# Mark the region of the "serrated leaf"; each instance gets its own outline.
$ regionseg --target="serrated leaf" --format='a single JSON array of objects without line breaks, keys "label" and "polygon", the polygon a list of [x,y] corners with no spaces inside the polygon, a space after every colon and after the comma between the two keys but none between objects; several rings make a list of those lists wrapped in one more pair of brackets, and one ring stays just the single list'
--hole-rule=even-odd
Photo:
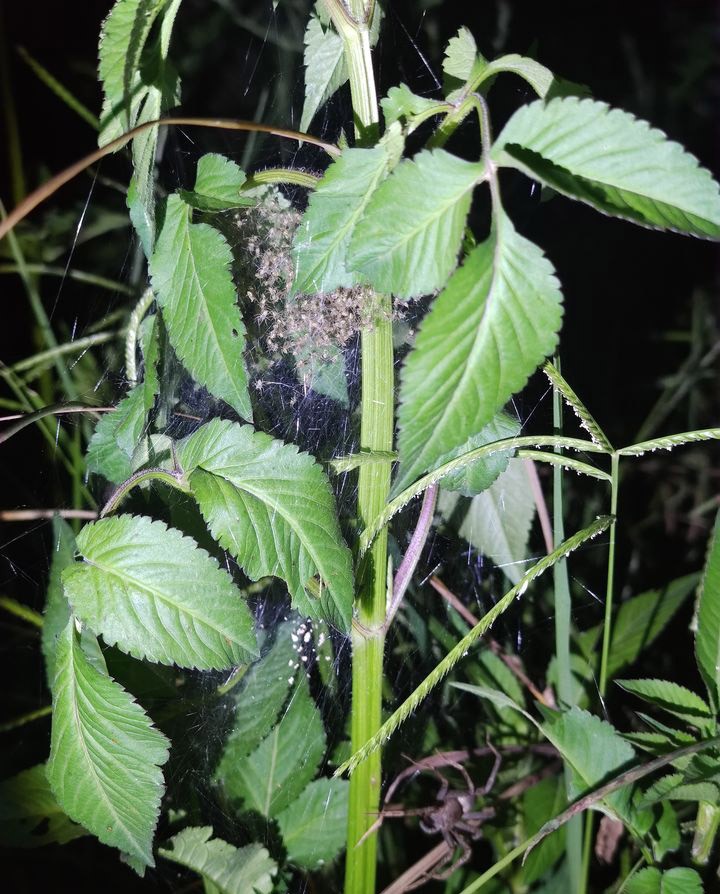
[{"label": "serrated leaf", "polygon": [[698,594],[695,645],[696,660],[707,689],[710,701],[717,713],[720,706],[720,513],[718,513],[708,547],[704,571]]},{"label": "serrated leaf", "polygon": [[401,162],[373,195],[361,220],[353,232],[348,253],[348,266],[363,276],[377,290],[405,298],[420,296],[442,287],[456,264],[474,187],[484,174],[484,165],[462,160],[440,149],[420,152],[414,159]]},{"label": "serrated leaf", "polygon": [[222,155],[215,153],[209,153],[202,156],[198,162],[194,191],[181,190],[180,194],[183,200],[192,207],[204,211],[212,212],[256,204],[255,200],[239,195],[247,176],[236,163]]},{"label": "serrated leaf", "polygon": [[219,231],[206,224],[191,224],[188,208],[178,195],[168,197],[165,219],[150,264],[153,289],[162,311],[170,340],[177,355],[196,381],[234,408],[243,419],[252,420],[252,411],[248,389],[248,379],[243,358],[246,331],[236,304],[236,293],[230,270],[232,255],[226,240]]},{"label": "serrated leaf", "polygon": [[686,782],[684,774],[680,773],[672,773],[662,777],[654,783],[643,793],[641,802],[642,806],[650,806],[667,799],[693,801],[706,801],[712,803],[717,803],[720,792],[717,785],[711,782]]},{"label": "serrated leaf", "polygon": [[300,124],[300,130],[306,132],[309,125],[318,110],[348,79],[348,71],[343,50],[342,38],[330,27],[324,27],[319,19],[314,15],[309,19],[304,38],[305,97]]},{"label": "serrated leaf", "polygon": [[[507,469],[510,453],[506,452],[493,455],[482,461],[472,463],[443,477],[441,486],[443,490],[457,492],[467,497],[471,497],[484,491]],[[449,461],[470,451],[499,440],[509,439],[520,433],[520,424],[505,412],[499,412],[491,421],[459,447],[439,457],[434,466],[440,466]]]},{"label": "serrated leaf", "polygon": [[77,547],[84,561],[64,570],[63,579],[65,593],[75,613],[107,642],[137,657],[161,663],[205,669],[224,668],[247,661],[258,654],[252,617],[244,600],[227,573],[191,539],[161,522],[140,516],[122,515],[104,519],[85,526],[77,538]]},{"label": "serrated leaf", "polygon": [[316,773],[325,750],[325,733],[320,715],[310,696],[305,675],[301,674],[284,713],[272,731],[252,753],[238,760],[228,767],[222,781],[225,794],[229,799],[240,799],[246,809],[256,811],[266,817],[276,817],[297,798]]},{"label": "serrated leaf", "polygon": [[709,724],[713,723],[713,715],[710,708],[702,698],[685,687],[670,681],[656,679],[618,680],[618,685],[623,689],[680,718],[699,729],[707,729]]},{"label": "serrated leaf", "polygon": [[479,53],[474,39],[470,31],[464,25],[449,42],[445,52],[442,67],[446,75],[462,83],[474,80],[483,69],[487,63],[483,56]]},{"label": "serrated leaf", "polygon": [[0,781],[0,843],[5,847],[37,847],[52,843],[63,844],[88,834],[87,830],[71,820],[60,808],[50,788],[46,773],[46,765],[42,763]]},{"label": "serrated leaf", "polygon": [[53,689],[53,721],[50,757],[47,768],[48,779],[58,803],[69,817],[82,825],[103,843],[116,847],[149,866],[153,865],[152,840],[164,786],[160,768],[168,758],[168,743],[164,735],[154,727],[145,712],[119,684],[93,667],[82,652],[73,619],[71,619],[58,641]]},{"label": "serrated leaf", "polygon": [[[567,711],[559,713],[544,711],[549,716],[542,729],[549,740],[559,751],[572,773],[572,790],[569,794],[572,798],[589,790],[599,783],[608,781],[611,777],[622,771],[635,755],[634,749],[610,724],[582,709],[574,707]],[[623,822],[629,822],[631,815],[630,799],[628,789],[621,789],[608,796],[607,802]]]},{"label": "serrated leaf", "polygon": [[703,894],[703,887],[701,878],[695,870],[687,867],[676,867],[666,871],[662,871],[654,867],[646,867],[628,879],[625,885],[625,894]]},{"label": "serrated leaf", "polygon": [[[697,574],[690,574],[672,581],[662,589],[652,590],[634,597],[621,604],[613,623],[608,666],[608,677],[614,677],[620,669],[635,662],[642,652],[653,643],[671,620],[687,598],[697,581]],[[595,654],[595,648],[602,632],[602,624],[580,634],[580,646],[589,659]]]},{"label": "serrated leaf", "polygon": [[131,432],[142,431],[146,419],[144,399],[144,390],[142,385],[137,385],[120,401],[113,412],[103,414],[97,424],[88,446],[86,461],[88,471],[101,475],[113,484],[119,484],[128,479],[132,472],[131,455],[118,445],[118,432],[123,431],[127,437]]},{"label": "serrated leaf", "polygon": [[[178,444],[178,455],[195,497],[214,537],[237,558],[247,575],[254,580],[270,574],[286,581],[294,602],[302,613],[314,617],[324,616],[344,629],[349,629],[353,596],[353,579],[350,553],[342,538],[336,516],[334,501],[327,477],[312,457],[261,432],[224,420],[214,420]],[[305,589],[307,582],[318,573],[324,583],[320,600],[312,599]]]},{"label": "serrated leaf", "polygon": [[710,173],[678,144],[667,139],[665,134],[627,113],[593,100],[571,97],[554,99],[548,103],[537,101],[518,110],[504,128],[492,150],[492,157],[497,164],[513,166],[566,196],[585,202],[598,210],[645,226],[712,238],[720,238],[720,192]]},{"label": "serrated leaf", "polygon": [[289,862],[311,871],[334,859],[344,847],[347,821],[349,782],[343,779],[331,779],[323,778],[310,783],[298,798],[277,816]]},{"label": "serrated leaf", "polygon": [[[512,583],[517,584],[524,572],[524,564],[527,557],[527,546],[531,525],[535,515],[535,504],[522,459],[511,459],[505,472],[486,490],[473,497],[463,514],[458,529],[459,535],[503,570]],[[458,508],[458,497],[441,492],[437,510],[447,519],[454,518]]]},{"label": "serrated leaf", "polygon": [[[525,822],[525,831],[528,838],[539,830],[545,822],[562,812],[567,803],[567,798],[563,781],[559,778],[550,778],[543,780],[529,789],[523,796],[523,814]],[[523,879],[527,886],[542,877],[559,859],[565,851],[566,830],[564,826],[545,839],[529,853],[523,867]]]},{"label": "serrated leaf", "polygon": [[157,850],[161,856],[187,867],[199,874],[224,894],[270,894],[273,888],[273,878],[277,872],[277,864],[271,859],[267,850],[259,844],[254,843],[238,849],[219,838],[212,838],[213,827],[188,827],[171,838],[172,849],[164,847]]},{"label": "serrated leaf", "polygon": [[134,126],[139,106],[145,97],[147,88],[142,81],[140,73],[140,59],[153,23],[168,0],[117,0],[101,27],[98,76],[103,88],[104,98],[101,116],[101,131],[98,145],[103,145]]},{"label": "serrated leaf", "polygon": [[289,693],[294,672],[293,667],[297,657],[292,647],[290,636],[291,623],[286,623],[278,628],[275,641],[269,651],[252,666],[243,679],[241,689],[235,697],[235,720],[227,739],[219,762],[214,774],[214,779],[221,784],[239,760],[254,751],[265,737],[269,734],[276,722]]},{"label": "serrated leaf", "polygon": [[513,394],[522,388],[534,370],[556,347],[562,315],[562,298],[553,267],[539,248],[518,234],[509,218],[499,211],[496,226],[489,239],[474,248],[431,307],[420,328],[415,345],[406,360],[401,375],[398,447],[404,470],[392,489],[395,495],[426,470],[434,468],[439,458],[461,445],[484,427]]},{"label": "serrated leaf", "polygon": [[336,288],[353,286],[356,278],[348,267],[346,257],[352,232],[377,188],[397,159],[392,142],[387,142],[370,149],[358,148],[347,148],[328,168],[310,197],[308,208],[294,236],[293,255],[296,270],[292,293],[307,293],[330,292]]},{"label": "serrated leaf", "polygon": [[447,102],[432,99],[415,94],[405,83],[401,84],[390,88],[386,97],[380,100],[386,127],[394,122],[404,119],[410,122],[414,118],[436,110],[439,113],[448,108]]},{"label": "serrated leaf", "polygon": [[61,575],[64,569],[74,563],[76,546],[74,534],[70,525],[59,516],[55,516],[52,521],[53,537],[53,545],[41,640],[41,644],[48,684],[50,687],[54,678],[55,655],[58,637],[65,628],[70,616],[70,609],[62,590]]},{"label": "serrated leaf", "polygon": [[532,58],[526,57],[514,53],[502,56],[489,62],[482,72],[482,81],[501,73],[513,73],[523,78],[541,98],[545,98],[550,91],[555,79],[553,74],[548,68]]}]

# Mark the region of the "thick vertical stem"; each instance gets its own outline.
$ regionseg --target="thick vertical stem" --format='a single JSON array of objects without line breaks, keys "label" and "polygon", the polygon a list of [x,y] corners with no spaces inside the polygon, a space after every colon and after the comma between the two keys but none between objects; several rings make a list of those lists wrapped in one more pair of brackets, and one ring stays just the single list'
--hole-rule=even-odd
[{"label": "thick vertical stem", "polygon": [[[386,613],[387,534],[386,529],[379,534],[358,570],[355,616],[352,638],[352,693],[351,744],[353,753],[376,733],[381,724],[381,703],[383,676],[384,625]],[[363,330],[361,337],[362,370],[360,447],[366,451],[392,451],[394,420],[394,380],[391,311],[389,296],[376,296],[372,326]],[[347,837],[345,894],[372,894],[375,888],[377,837],[374,833],[357,844],[374,822],[378,812],[381,780],[381,754],[378,749],[351,775]],[[363,0],[352,0],[349,8],[337,0],[326,0],[326,6],[343,41],[349,74],[356,134],[361,142],[371,139],[377,126],[378,112],[368,30],[369,5]],[[390,462],[362,465],[359,472],[358,515],[361,530],[385,508],[390,488]]]}]

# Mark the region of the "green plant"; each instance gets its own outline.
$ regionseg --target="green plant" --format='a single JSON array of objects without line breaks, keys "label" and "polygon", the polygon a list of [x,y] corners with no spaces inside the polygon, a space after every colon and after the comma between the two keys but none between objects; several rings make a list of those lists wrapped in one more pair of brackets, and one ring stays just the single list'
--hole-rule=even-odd
[{"label": "green plant", "polygon": [[[152,864],[169,742],[107,664],[123,655],[171,669],[159,679],[172,689],[173,667],[206,671],[240,668],[217,694],[231,698],[236,718],[213,775],[227,810],[272,822],[280,842],[260,841],[260,833],[238,849],[194,819],[157,852],[202,874],[209,891],[265,891],[344,852],[346,894],[374,891],[382,745],[543,571],[555,569],[556,705],[544,704],[542,724],[519,703],[525,694],[499,656],[475,661],[472,688],[498,711],[492,739],[509,748],[538,734],[551,742],[567,768],[565,781],[526,795],[526,838],[565,803],[623,771],[637,759],[628,738],[585,709],[572,660],[566,556],[604,531],[610,532],[604,626],[578,640],[588,656],[600,641],[599,696],[605,697],[608,680],[657,636],[695,583],[681,578],[666,592],[645,594],[613,611],[615,532],[621,461],[648,451],[719,438],[720,429],[708,428],[616,448],[548,357],[557,352],[563,309],[559,282],[544,251],[520,234],[503,204],[499,171],[519,170],[551,191],[639,225],[705,238],[720,238],[720,195],[709,173],[679,146],[628,114],[593,99],[534,60],[512,54],[488,62],[463,28],[444,50],[445,97],[418,97],[405,83],[391,88],[378,105],[371,59],[381,15],[375,2],[323,0],[307,25],[305,124],[349,80],[356,132],[351,146],[318,142],[331,161],[322,175],[281,167],[248,173],[215,152],[200,157],[193,186],[159,198],[154,172],[159,127],[192,119],[158,119],[179,100],[169,47],[180,0],[118,0],[102,28],[99,71],[105,95],[98,150],[76,170],[132,140],[133,172],[127,206],[147,260],[150,283],[130,316],[126,333],[127,394],[98,423],[87,448],[87,469],[116,486],[98,516],[75,537],[61,522],[42,639],[54,710],[46,790],[39,770],[9,784],[19,804],[29,783],[41,789],[42,812],[58,804],[56,841],[70,836],[63,814],[120,853],[139,873]],[[385,636],[418,562],[435,515],[501,562],[523,557],[535,501],[529,502],[523,460],[552,465],[555,485],[555,540],[525,574],[509,571],[512,588],[469,630],[435,632],[446,652],[401,707],[382,723]],[[683,747],[716,753],[717,545],[711,549],[699,611],[696,648],[711,704],[668,681],[625,682],[626,689],[675,714],[694,732],[662,726],[632,738],[677,770],[641,793],[623,775],[596,803],[631,835],[643,860],[659,862],[680,844],[674,801],[698,801],[694,855],[706,860],[720,815],[712,761]],[[268,365],[281,354],[315,391],[349,404],[341,348],[359,330],[362,369],[357,448],[349,457],[313,456],[272,435],[259,399]],[[331,758],[351,781],[316,777],[327,747],[323,720],[292,654],[293,635],[332,655],[324,624],[352,640],[350,755],[337,747]],[[558,432],[526,436],[504,407],[541,365],[555,390]],[[562,536],[562,467],[610,484],[609,512]],[[489,91],[506,73],[522,77],[539,98],[517,110],[495,138],[490,120]],[[400,312],[392,301],[411,302],[436,293],[404,358],[395,413],[393,325]],[[566,834],[567,872],[573,890],[586,890],[592,826],[574,820]],[[389,522],[414,498],[423,495],[420,520],[395,574],[389,559]],[[211,419],[196,427],[171,424],[189,381],[218,400]],[[259,641],[257,597],[283,605],[286,591],[296,617]],[[443,148],[463,122],[477,118],[481,155],[470,161]],[[518,508],[497,545],[481,529],[495,504],[510,493]],[[338,518],[331,476],[357,473],[357,503],[346,517]],[[479,242],[468,224],[473,195],[487,187],[490,200],[489,236]],[[490,836],[499,853],[495,865],[464,890],[477,890],[519,854],[498,826]],[[557,836],[522,880],[530,886],[558,861]],[[245,302],[237,302],[244,252],[261,264]],[[571,406],[590,438],[562,435],[560,400]],[[295,184],[311,191],[301,218],[276,185]],[[7,219],[3,234],[52,187],[53,183]],[[233,575],[218,565],[222,550],[238,564]],[[304,134],[265,127],[277,136],[308,142]],[[347,836],[331,835],[347,814]],[[181,810],[198,817],[192,798]]]}]

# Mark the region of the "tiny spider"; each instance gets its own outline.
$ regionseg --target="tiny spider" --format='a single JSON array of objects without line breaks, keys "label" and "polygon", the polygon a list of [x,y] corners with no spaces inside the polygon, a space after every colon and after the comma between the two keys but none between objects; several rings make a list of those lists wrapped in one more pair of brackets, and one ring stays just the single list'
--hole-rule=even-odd
[{"label": "tiny spider", "polygon": [[[432,879],[439,880],[447,879],[453,872],[468,861],[472,854],[471,842],[481,837],[483,823],[495,816],[495,808],[491,806],[478,810],[474,810],[476,799],[487,795],[494,786],[502,759],[500,753],[488,743],[494,758],[493,766],[485,784],[481,789],[476,788],[463,764],[452,762],[446,764],[455,768],[465,780],[466,788],[462,790],[451,789],[449,781],[435,768],[421,768],[417,772],[432,772],[441,782],[436,796],[437,804],[420,808],[408,809],[387,802],[406,775],[402,773],[388,788],[383,809],[367,834],[378,829],[384,819],[416,816],[420,818],[420,827],[426,834],[441,835],[447,846],[447,851],[432,869],[404,888],[411,891]],[[457,859],[452,859],[459,847],[461,853]]]}]

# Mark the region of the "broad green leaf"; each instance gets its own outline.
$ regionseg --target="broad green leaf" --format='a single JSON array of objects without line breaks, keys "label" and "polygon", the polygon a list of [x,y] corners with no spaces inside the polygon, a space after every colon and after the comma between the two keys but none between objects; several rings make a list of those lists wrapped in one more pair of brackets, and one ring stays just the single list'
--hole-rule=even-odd
[{"label": "broad green leaf", "polygon": [[[698,579],[696,574],[690,574],[670,582],[666,587],[641,594],[626,601],[620,606],[613,624],[607,675],[612,678],[620,669],[635,662],[642,652],[650,646],[664,629],[690,594]],[[580,645],[585,655],[592,660],[597,655],[596,647],[602,633],[602,624],[580,634]]]},{"label": "broad green leaf", "polygon": [[113,412],[103,414],[99,420],[88,446],[86,461],[88,471],[102,476],[114,484],[119,484],[128,479],[132,473],[131,452],[127,452],[118,445],[118,432],[122,430],[125,435],[125,442],[130,432],[142,431],[146,418],[144,403],[144,390],[142,385],[137,385],[120,401]]},{"label": "broad green leaf", "polygon": [[146,95],[147,87],[142,80],[140,72],[140,60],[153,23],[168,0],[117,0],[101,27],[98,76],[103,88],[104,97],[101,115],[101,131],[98,145],[103,145],[134,126],[139,107]]},{"label": "broad green leaf", "polygon": [[508,467],[488,489],[476,495],[464,509],[457,496],[441,492],[438,503],[438,510],[445,519],[456,518],[460,513],[459,535],[503,570],[512,583],[517,583],[524,573],[527,556],[527,546],[531,525],[535,515],[535,504],[523,461],[517,458],[510,460]]},{"label": "broad green leaf", "polygon": [[[443,477],[441,486],[443,490],[457,492],[469,498],[484,491],[507,469],[510,456],[510,452],[495,454],[482,461],[472,463]],[[491,443],[518,435],[520,431],[520,426],[516,419],[501,411],[486,425],[478,433],[473,435],[461,446],[440,457],[435,465],[439,466],[470,451]]]},{"label": "broad green leaf", "polygon": [[170,340],[178,356],[195,380],[235,409],[242,418],[252,420],[252,411],[248,389],[248,380],[243,358],[245,330],[236,302],[237,297],[230,270],[232,255],[227,242],[218,230],[206,224],[191,224],[189,209],[178,195],[168,197],[164,222],[150,264],[153,288],[162,311]]},{"label": "broad green leaf", "polygon": [[701,878],[695,870],[687,867],[676,867],[666,871],[662,871],[654,867],[646,867],[631,877],[624,886],[625,894],[703,894],[703,887]]},{"label": "broad green leaf", "polygon": [[449,42],[445,52],[442,67],[446,75],[462,83],[473,81],[483,70],[487,63],[483,56],[479,53],[474,39],[470,31],[464,25]]},{"label": "broad green leaf", "polygon": [[273,888],[273,879],[277,872],[277,864],[271,859],[267,850],[259,844],[254,843],[241,848],[236,848],[220,838],[212,838],[213,827],[188,827],[171,838],[172,849],[164,847],[158,849],[159,855],[187,867],[199,874],[223,894],[270,894]]},{"label": "broad green leaf", "polygon": [[227,573],[192,540],[161,522],[140,516],[120,515],[89,524],[78,534],[77,545],[83,560],[64,571],[63,580],[66,595],[75,613],[107,642],[134,656],[156,662],[203,669],[224,668],[245,662],[258,653],[252,617],[244,600]]},{"label": "broad green leaf", "polygon": [[603,212],[654,228],[667,229],[702,237],[720,238],[720,192],[710,173],[678,144],[667,139],[664,133],[622,111],[592,99],[557,98],[548,103],[537,101],[518,110],[505,127],[493,147],[492,158],[497,164],[515,167],[566,196],[580,200]]},{"label": "broad green leaf", "polygon": [[294,236],[293,255],[296,271],[292,292],[307,293],[330,292],[336,288],[353,286],[356,278],[347,265],[347,252],[352,232],[380,183],[397,161],[402,150],[402,141],[389,140],[371,149],[348,148],[330,165],[310,197],[308,208]]},{"label": "broad green leaf", "polygon": [[291,623],[281,625],[278,629],[275,641],[269,651],[253,664],[243,679],[240,690],[234,697],[235,720],[224,747],[214,778],[221,785],[238,760],[253,752],[264,738],[269,734],[276,722],[289,693],[294,672],[293,668],[296,658],[290,638]]},{"label": "broad green leaf", "polygon": [[37,847],[52,843],[62,844],[88,834],[87,830],[71,820],[60,808],[50,788],[46,773],[46,764],[40,764],[0,781],[0,844],[5,847]]},{"label": "broad green leaf", "polygon": [[59,516],[55,516],[52,523],[53,535],[53,545],[41,640],[42,650],[48,684],[51,687],[54,676],[55,655],[58,637],[66,627],[70,616],[70,609],[62,590],[61,575],[65,568],[74,563],[76,546],[74,534],[70,525]]},{"label": "broad green leaf", "polygon": [[343,50],[342,38],[329,26],[325,27],[317,16],[313,15],[309,19],[304,38],[305,46],[304,54],[305,76],[305,97],[300,124],[300,130],[305,132],[319,108],[348,80],[348,72]]},{"label": "broad green leaf", "polygon": [[256,204],[255,200],[241,195],[240,191],[246,180],[246,175],[237,164],[224,156],[216,153],[209,153],[202,156],[198,162],[194,191],[181,190],[180,194],[183,200],[194,208],[209,212],[218,211]]},{"label": "broad green leaf", "polygon": [[[635,756],[634,749],[610,724],[584,710],[574,707],[568,711],[560,713],[543,711],[548,717],[542,728],[545,735],[559,751],[572,773],[572,787],[571,798],[584,793],[601,782],[607,782],[610,778],[625,769]],[[607,802],[624,822],[630,821],[631,813],[629,790],[621,789],[608,796]]]},{"label": "broad green leaf", "polygon": [[313,870],[333,860],[345,846],[345,836],[347,821],[349,781],[342,779],[332,779],[322,778],[310,783],[296,800],[277,816],[289,862],[306,869]]},{"label": "broad green leaf", "polygon": [[708,549],[703,577],[700,585],[696,611],[697,613],[695,647],[696,659],[708,692],[710,702],[716,712],[720,709],[720,513],[718,513]]},{"label": "broad green leaf", "polygon": [[401,162],[373,194],[362,219],[353,232],[348,253],[348,267],[360,274],[379,291],[405,298],[420,296],[442,287],[456,264],[474,187],[484,176],[484,165],[462,160],[440,149],[420,152],[414,159]]},{"label": "broad green leaf", "polygon": [[387,96],[380,100],[380,104],[382,109],[386,127],[396,121],[403,119],[411,123],[413,118],[424,116],[429,113],[447,111],[449,105],[445,102],[416,95],[406,84],[402,83],[389,89]]},{"label": "broad green leaf", "polygon": [[642,796],[642,806],[650,806],[660,801],[668,799],[694,801],[704,801],[712,803],[718,803],[720,792],[717,785],[711,782],[686,782],[684,773],[672,773],[662,777],[645,790]]},{"label": "broad green leaf", "polygon": [[[249,577],[255,580],[270,574],[286,581],[294,602],[303,614],[315,617],[323,615],[344,629],[349,629],[353,596],[353,579],[350,553],[342,538],[336,516],[334,501],[327,477],[312,457],[261,432],[224,420],[214,420],[178,444],[178,456],[201,510],[215,539],[236,557]],[[320,601],[306,593],[307,582],[318,573],[323,583]]]},{"label": "broad green leaf", "polygon": [[168,758],[168,743],[164,735],[154,727],[145,712],[120,685],[94,668],[83,654],[72,617],[58,641],[53,689],[53,718],[51,748],[47,771],[49,781],[58,803],[69,817],[82,825],[103,843],[120,849],[145,865],[153,865],[152,840],[164,786],[160,768]]},{"label": "broad green leaf", "polygon": [[285,711],[275,727],[253,752],[228,766],[222,780],[224,793],[231,800],[240,799],[246,809],[256,811],[266,817],[276,817],[298,797],[316,773],[325,750],[325,733],[320,715],[310,695],[305,675],[301,674]]},{"label": "broad green leaf", "polygon": [[309,367],[309,371],[298,371],[299,377],[305,386],[317,394],[333,399],[346,408],[349,408],[349,396],[344,356],[340,349],[334,347],[332,358],[326,361],[317,360],[311,355],[307,361]]},{"label": "broad green leaf", "polygon": [[541,98],[545,98],[551,89],[555,79],[553,73],[545,66],[533,59],[516,54],[508,54],[491,61],[482,71],[482,82],[500,73],[508,72],[516,74],[524,79]]},{"label": "broad green leaf", "polygon": [[710,708],[702,698],[685,687],[670,681],[656,679],[618,680],[618,685],[626,691],[630,692],[658,707],[682,719],[691,725],[701,729],[707,729],[709,725],[713,723],[713,714]]},{"label": "broad green leaf", "polygon": [[[522,812],[525,822],[525,832],[527,837],[534,835],[547,821],[562,812],[568,803],[562,778],[548,778],[531,787],[523,796],[523,808]],[[566,830],[564,825],[546,838],[535,848],[531,851],[523,865],[523,880],[528,886],[539,879],[558,861],[565,851]]]},{"label": "broad green leaf", "polygon": [[512,395],[522,388],[535,369],[556,347],[562,315],[562,298],[553,267],[538,247],[518,234],[509,218],[500,212],[490,238],[474,248],[433,304],[421,325],[414,348],[406,359],[401,375],[398,446],[403,470],[392,491],[396,495],[422,473],[435,467],[441,457],[462,445],[485,426]]}]

